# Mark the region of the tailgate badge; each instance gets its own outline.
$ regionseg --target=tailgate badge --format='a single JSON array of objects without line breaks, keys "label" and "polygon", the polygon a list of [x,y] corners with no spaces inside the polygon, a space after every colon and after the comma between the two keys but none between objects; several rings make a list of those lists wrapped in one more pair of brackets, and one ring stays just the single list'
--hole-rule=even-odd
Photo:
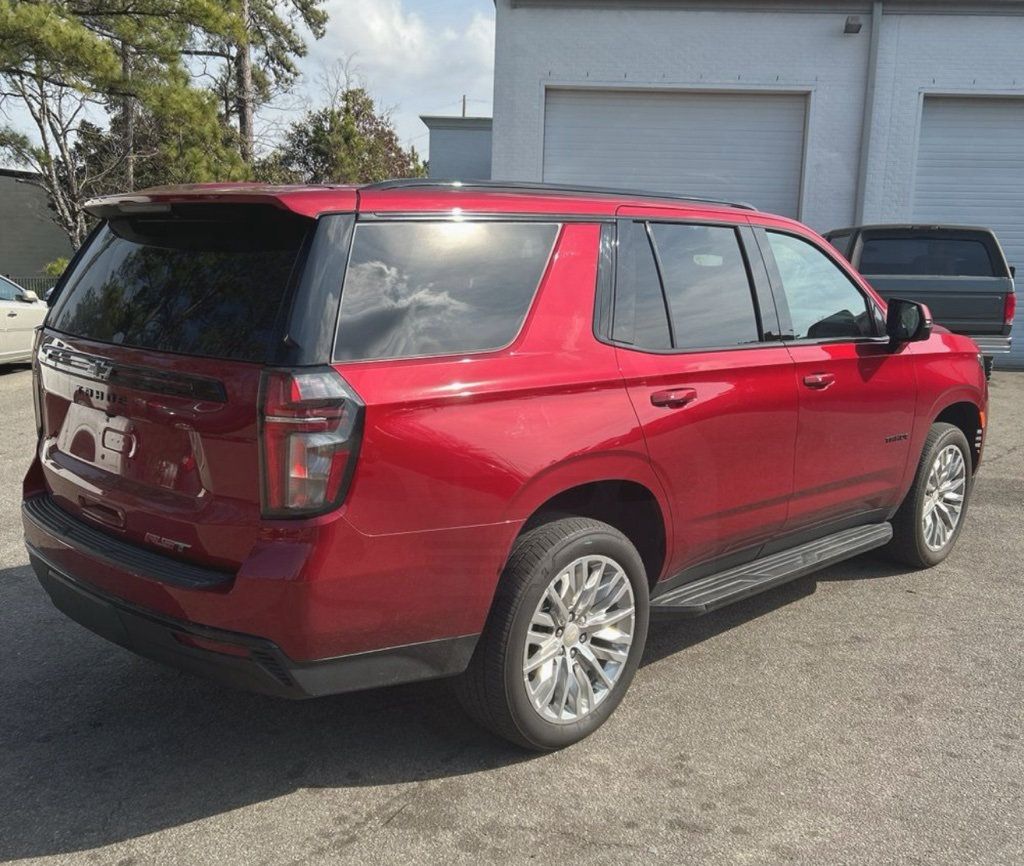
[{"label": "tailgate badge", "polygon": [[147,532],[145,535],[145,541],[160,547],[181,553],[191,548],[192,545],[169,538],[160,536],[154,533]]},{"label": "tailgate badge", "polygon": [[105,389],[93,388],[79,385],[76,389],[75,394],[76,398],[80,395],[87,397],[100,402],[104,402],[115,405],[127,405],[127,398],[123,395]]}]

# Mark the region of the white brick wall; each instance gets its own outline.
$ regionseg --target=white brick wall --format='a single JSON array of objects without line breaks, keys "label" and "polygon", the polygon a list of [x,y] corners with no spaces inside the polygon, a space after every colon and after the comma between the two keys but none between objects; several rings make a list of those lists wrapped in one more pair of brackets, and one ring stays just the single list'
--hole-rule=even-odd
[{"label": "white brick wall", "polygon": [[[497,0],[497,21],[492,174],[495,179],[540,180],[542,168],[544,91],[546,86],[627,87],[682,89],[806,90],[810,101],[802,197],[801,219],[822,231],[854,221],[871,22],[858,2],[850,10],[807,12],[648,8],[644,9],[577,7],[512,6],[512,0]],[[1024,16],[885,15],[881,36],[874,123],[865,198],[867,220],[908,218],[922,87],[948,91],[1024,93]],[[849,12],[861,14],[865,26],[859,35],[843,35],[843,25]]]}]

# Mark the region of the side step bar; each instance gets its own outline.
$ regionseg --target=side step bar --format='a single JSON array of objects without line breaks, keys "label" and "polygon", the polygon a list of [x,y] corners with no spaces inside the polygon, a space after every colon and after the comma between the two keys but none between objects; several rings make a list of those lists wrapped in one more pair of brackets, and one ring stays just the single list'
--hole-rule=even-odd
[{"label": "side step bar", "polygon": [[827,566],[882,546],[893,537],[893,529],[889,523],[851,528],[686,584],[651,599],[651,614],[689,617],[698,616],[809,574]]}]

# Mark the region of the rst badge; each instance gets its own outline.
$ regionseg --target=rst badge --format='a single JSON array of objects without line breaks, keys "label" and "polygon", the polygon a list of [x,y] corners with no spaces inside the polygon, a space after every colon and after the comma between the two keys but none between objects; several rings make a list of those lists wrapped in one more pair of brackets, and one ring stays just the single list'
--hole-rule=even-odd
[{"label": "rst badge", "polygon": [[163,537],[156,534],[147,532],[145,535],[145,541],[159,547],[181,553],[191,548],[191,545],[171,538]]}]

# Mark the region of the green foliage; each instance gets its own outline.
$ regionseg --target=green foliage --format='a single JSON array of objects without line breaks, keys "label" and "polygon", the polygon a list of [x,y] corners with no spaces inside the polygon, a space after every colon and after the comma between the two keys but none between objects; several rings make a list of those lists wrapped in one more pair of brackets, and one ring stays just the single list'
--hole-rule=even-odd
[{"label": "green foliage", "polygon": [[43,271],[45,275],[53,277],[60,277],[66,269],[70,260],[66,257],[60,257],[44,265]]},{"label": "green foliage", "polygon": [[[21,130],[0,127],[0,155],[40,173],[39,184],[48,192],[55,221],[67,232],[73,244],[81,243],[87,228],[83,205],[89,197],[137,187],[139,179],[161,183],[234,179],[248,176],[249,171],[237,154],[237,135],[220,119],[215,95],[196,86],[182,56],[194,42],[212,39],[242,40],[246,31],[235,0],[0,0],[0,98],[19,102],[37,127],[31,139]],[[86,120],[102,111],[109,119],[109,129]]]},{"label": "green foliage", "polygon": [[218,120],[216,100],[213,94],[190,86],[187,76],[177,69],[166,83],[145,95],[143,120],[148,126],[148,135],[153,161],[143,185],[246,179],[250,173],[237,152],[235,132]]},{"label": "green foliage", "polygon": [[310,183],[368,183],[394,177],[416,177],[425,175],[425,169],[414,148],[407,151],[402,148],[390,118],[377,110],[373,100],[364,89],[356,87],[344,90],[334,104],[308,113],[289,128],[281,148],[257,167],[257,172],[268,180]]},{"label": "green foliage", "polygon": [[293,85],[299,75],[295,61],[306,54],[305,34],[321,38],[327,25],[323,0],[9,0],[0,0],[0,99],[20,102],[35,126],[34,132],[0,126],[0,156],[38,171],[38,184],[48,192],[55,220],[78,246],[87,231],[86,200],[109,193],[160,185],[255,178],[271,182],[360,183],[392,177],[425,175],[425,167],[414,149],[403,149],[386,112],[379,111],[365,89],[351,85],[346,68],[321,109],[312,110],[289,128],[281,145],[260,157],[254,145],[253,109]]},{"label": "green foliage", "polygon": [[53,2],[17,2],[13,0],[0,0],[0,74],[19,74],[36,69],[56,74],[63,83],[88,89],[98,83],[109,84],[117,80],[121,68],[117,54],[110,42],[91,31],[86,25],[86,19],[75,12],[70,4]]},{"label": "green foliage", "polygon": [[281,3],[270,0],[253,0],[250,4],[251,25],[249,35],[249,43],[256,55],[256,64],[263,72],[267,88],[287,86],[293,84],[299,74],[294,59],[307,55],[306,45],[297,28],[300,23],[317,39],[323,36],[328,18],[327,13],[321,8],[326,0],[287,0]]},{"label": "green foliage", "polygon": [[321,8],[325,0],[226,0],[243,29],[224,35],[212,34],[189,51],[197,57],[218,59],[223,62],[211,72],[212,84],[224,119],[237,124],[239,150],[247,162],[254,162],[255,136],[252,119],[256,109],[292,87],[300,74],[294,60],[307,54],[307,47],[300,26],[318,39],[323,36],[328,14]]}]

